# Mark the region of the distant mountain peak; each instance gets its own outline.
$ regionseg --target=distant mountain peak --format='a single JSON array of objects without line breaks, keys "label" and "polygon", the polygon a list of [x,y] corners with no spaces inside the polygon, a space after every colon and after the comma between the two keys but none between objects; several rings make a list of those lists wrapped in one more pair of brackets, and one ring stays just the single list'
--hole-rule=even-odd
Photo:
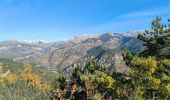
[{"label": "distant mountain peak", "polygon": [[39,43],[50,43],[48,41],[42,40],[9,40],[5,41],[1,41],[3,42],[14,43],[28,43],[32,44]]},{"label": "distant mountain peak", "polygon": [[33,43],[48,43],[48,41],[42,40],[23,40],[19,42],[24,42],[32,44]]}]

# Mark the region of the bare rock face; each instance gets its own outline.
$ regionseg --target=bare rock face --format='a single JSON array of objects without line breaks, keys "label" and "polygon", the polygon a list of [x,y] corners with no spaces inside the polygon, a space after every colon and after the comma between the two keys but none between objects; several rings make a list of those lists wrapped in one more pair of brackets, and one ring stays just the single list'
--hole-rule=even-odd
[{"label": "bare rock face", "polygon": [[128,67],[126,65],[121,52],[113,50],[108,50],[110,51],[107,51],[103,53],[96,58],[99,63],[102,67],[104,67],[108,68],[110,72],[118,72],[123,73],[128,71]]},{"label": "bare rock face", "polygon": [[109,51],[104,51],[104,52],[100,54],[95,56],[93,55],[89,55],[72,64],[73,65],[70,65],[64,69],[64,73],[66,74],[70,74],[71,73],[73,69],[77,67],[77,65],[80,65],[81,69],[85,71],[86,69],[87,71],[87,65],[90,60],[93,60],[97,62],[100,66],[100,67],[105,68],[107,68],[108,69],[110,73],[115,72],[124,73],[128,73],[129,68],[126,65],[121,52],[113,50],[107,50]]}]

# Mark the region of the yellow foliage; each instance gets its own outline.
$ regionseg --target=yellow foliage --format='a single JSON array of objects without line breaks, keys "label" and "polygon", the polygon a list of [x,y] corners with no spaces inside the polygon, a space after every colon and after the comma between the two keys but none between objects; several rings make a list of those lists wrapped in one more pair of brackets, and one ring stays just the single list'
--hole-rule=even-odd
[{"label": "yellow foliage", "polygon": [[161,82],[161,80],[153,77],[151,77],[150,80],[149,80],[152,88],[157,88],[155,89],[159,88],[159,86]]},{"label": "yellow foliage", "polygon": [[24,66],[23,73],[28,74],[32,72],[32,66],[29,64],[25,64]]},{"label": "yellow foliage", "polygon": [[157,60],[153,57],[143,58],[145,57],[134,57],[131,63],[132,65],[131,74],[133,75],[140,76],[142,78],[148,78],[148,79],[153,76],[151,75],[157,70],[158,66],[157,67],[158,63]]},{"label": "yellow foliage", "polygon": [[10,83],[12,84],[16,82],[17,78],[17,75],[9,73],[11,74],[7,75],[6,80]]},{"label": "yellow foliage", "polygon": [[40,87],[41,83],[41,79],[37,74],[33,73],[32,72],[32,66],[28,64],[26,64],[25,63],[24,68],[22,72],[23,79],[27,81],[29,85],[30,83],[31,85],[36,87]]},{"label": "yellow foliage", "polygon": [[110,76],[107,76],[105,79],[107,83],[108,87],[107,85],[108,88],[112,88],[113,84],[117,81],[115,80]]},{"label": "yellow foliage", "polygon": [[165,84],[161,85],[160,90],[166,94],[170,95],[170,83]]},{"label": "yellow foliage", "polygon": [[170,84],[167,84],[165,87],[165,88],[169,95],[170,95]]},{"label": "yellow foliage", "polygon": [[4,80],[2,79],[0,79],[0,85],[3,85],[4,84]]},{"label": "yellow foliage", "polygon": [[167,59],[165,60],[160,61],[166,66],[170,66],[170,60]]},{"label": "yellow foliage", "polygon": [[24,77],[25,80],[30,84],[34,86],[39,86],[40,84],[40,77],[37,75],[33,73],[29,74],[26,74]]},{"label": "yellow foliage", "polygon": [[93,80],[95,81],[93,82],[99,85],[103,85],[101,86],[108,88],[112,88],[114,84],[116,81],[117,80],[115,80],[110,76],[103,72],[98,71],[94,72],[96,73],[94,76]]},{"label": "yellow foliage", "polygon": [[101,93],[97,92],[97,94],[96,92],[93,99],[96,100],[102,100],[102,98]]},{"label": "yellow foliage", "polygon": [[157,60],[153,57],[144,58],[142,57],[134,57],[133,61],[132,59],[132,64],[138,67],[142,67],[140,68],[151,73],[154,73],[157,68]]}]

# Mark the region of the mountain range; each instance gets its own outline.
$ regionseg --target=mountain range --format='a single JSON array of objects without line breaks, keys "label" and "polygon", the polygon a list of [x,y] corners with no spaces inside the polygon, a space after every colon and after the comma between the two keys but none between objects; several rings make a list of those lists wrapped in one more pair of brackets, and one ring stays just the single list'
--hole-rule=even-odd
[{"label": "mountain range", "polygon": [[139,52],[143,49],[142,42],[138,40],[137,41],[136,35],[142,33],[142,31],[135,31],[133,32],[128,32],[124,34],[114,33],[109,32],[109,33],[90,35],[82,35],[76,36],[72,39],[66,40],[68,41],[47,42],[39,40],[37,41],[19,41],[15,40],[7,41],[0,42],[0,57],[5,58],[11,59],[14,61],[20,61],[26,63],[32,62],[41,64],[41,65],[58,70],[64,70],[65,73],[69,73],[75,66],[79,64],[84,65],[81,69],[85,69],[87,62],[92,59],[98,62],[101,66],[109,68],[110,71],[114,71],[123,72],[127,71],[128,68],[125,65],[123,61],[122,52],[125,48],[132,51]]}]

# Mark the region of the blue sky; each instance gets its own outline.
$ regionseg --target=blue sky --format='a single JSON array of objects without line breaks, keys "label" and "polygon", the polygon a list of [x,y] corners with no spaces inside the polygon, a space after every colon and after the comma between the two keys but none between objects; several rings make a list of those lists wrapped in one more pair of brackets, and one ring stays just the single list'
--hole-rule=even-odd
[{"label": "blue sky", "polygon": [[170,0],[1,0],[0,3],[0,41],[9,40],[34,40],[38,39],[52,41],[64,40],[73,37],[74,35],[85,34],[91,34],[111,32],[118,32],[123,33],[128,31],[137,30],[141,30],[150,27],[150,22],[157,16],[161,16],[165,20],[170,17]]}]

